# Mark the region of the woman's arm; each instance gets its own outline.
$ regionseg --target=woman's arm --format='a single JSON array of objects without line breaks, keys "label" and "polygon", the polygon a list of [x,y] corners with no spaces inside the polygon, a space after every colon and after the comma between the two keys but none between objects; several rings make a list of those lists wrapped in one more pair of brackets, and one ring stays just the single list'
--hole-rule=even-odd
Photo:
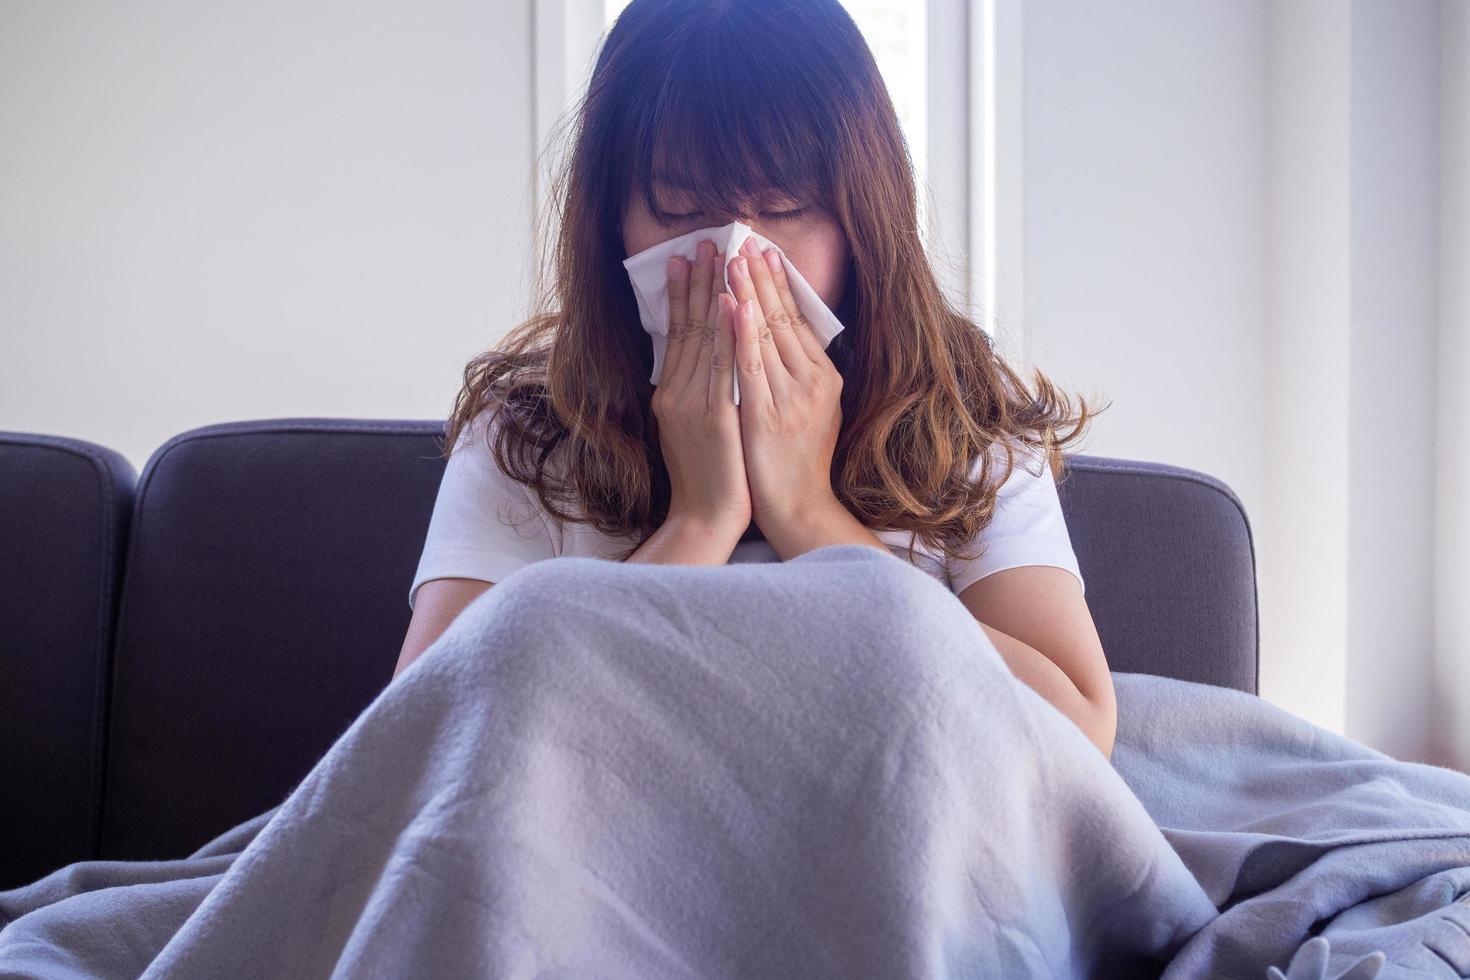
[{"label": "woman's arm", "polygon": [[762,527],[764,535],[781,560],[785,561],[820,547],[839,544],[856,544],[867,545],[889,553],[889,548],[864,525],[830,492],[806,509],[787,513],[776,510],[767,512]]},{"label": "woman's arm", "polygon": [[1004,660],[1016,676],[1071,719],[1106,756],[1110,758],[1115,731],[1116,720],[1115,711],[1105,711],[1101,705],[1086,698],[1061,668],[1034,647],[981,622],[983,628]]},{"label": "woman's arm", "polygon": [[1029,565],[997,571],[969,585],[959,597],[979,622],[1015,675],[1073,721],[1110,760],[1116,729],[1116,700],[1111,675],[1100,640],[1077,578],[1064,568],[1041,565]]},{"label": "woman's arm", "polygon": [[458,577],[446,577],[425,581],[420,585],[410,622],[391,680],[394,680],[430,646],[436,641],[460,613],[475,599],[493,586],[487,581]]},{"label": "woman's arm", "polygon": [[732,523],[722,526],[690,516],[671,514],[625,561],[631,563],[688,564],[721,565],[727,563],[745,528],[735,529]]}]

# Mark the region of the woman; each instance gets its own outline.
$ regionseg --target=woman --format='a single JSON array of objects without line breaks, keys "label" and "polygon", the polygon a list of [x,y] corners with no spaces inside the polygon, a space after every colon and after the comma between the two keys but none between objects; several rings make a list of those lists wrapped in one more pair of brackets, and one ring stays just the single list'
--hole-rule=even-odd
[{"label": "woman", "polygon": [[[1016,675],[1077,724],[1109,756],[1117,712],[1110,676],[1054,489],[1065,460],[1060,448],[1078,438],[1094,412],[1079,411],[1038,371],[1034,394],[1004,362],[980,327],[948,306],[920,244],[914,179],[891,101],[862,35],[836,0],[712,2],[633,0],[606,37],[578,118],[574,149],[552,196],[562,218],[554,253],[555,301],[524,323],[468,365],[448,429],[449,461],[410,598],[414,613],[394,676],[403,671],[475,597],[518,567],[562,554],[630,561],[695,564],[787,559],[825,545],[848,543],[891,549],[951,586]],[[669,262],[670,334],[660,384],[649,383],[652,355],[622,261],[668,239],[738,221],[775,243],[846,327],[824,350],[794,301],[780,261],[748,242],[745,255],[725,256],[704,245],[695,262]],[[738,408],[728,396],[734,371],[743,394]]]}]

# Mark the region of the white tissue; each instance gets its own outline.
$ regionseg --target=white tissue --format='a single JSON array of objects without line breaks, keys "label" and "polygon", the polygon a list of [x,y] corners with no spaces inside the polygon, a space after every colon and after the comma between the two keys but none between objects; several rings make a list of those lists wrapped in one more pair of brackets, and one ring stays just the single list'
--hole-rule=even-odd
[{"label": "white tissue", "polygon": [[[754,238],[762,249],[775,248],[780,256],[796,303],[825,349],[833,338],[844,329],[843,325],[777,246],[744,223],[736,222],[724,226],[700,229],[660,243],[625,259],[623,263],[631,279],[643,328],[652,338],[654,361],[650,382],[658,384],[661,374],[668,333],[668,295],[667,260],[677,254],[694,263],[699,242],[710,239],[725,256],[724,285],[730,287],[728,264],[739,256],[739,251],[747,238]],[[734,404],[740,404],[738,371],[732,371]]]}]

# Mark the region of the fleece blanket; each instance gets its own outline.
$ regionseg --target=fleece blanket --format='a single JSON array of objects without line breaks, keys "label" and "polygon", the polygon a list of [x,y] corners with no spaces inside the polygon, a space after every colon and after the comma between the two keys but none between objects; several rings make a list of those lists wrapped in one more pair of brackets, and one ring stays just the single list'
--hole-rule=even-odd
[{"label": "fleece blanket", "polygon": [[423,655],[386,687],[283,801],[178,861],[83,861],[0,896],[0,977],[1086,977],[1342,977],[1456,977],[1470,970],[1470,775],[1396,761],[1309,725],[1249,695],[1146,675],[1115,673],[1120,726],[1111,764],[1071,721],[1012,675],[975,620],[945,587],[892,554],[850,544],[819,549],[784,563],[713,567],[641,565],[562,557],[523,568],[475,600]]}]

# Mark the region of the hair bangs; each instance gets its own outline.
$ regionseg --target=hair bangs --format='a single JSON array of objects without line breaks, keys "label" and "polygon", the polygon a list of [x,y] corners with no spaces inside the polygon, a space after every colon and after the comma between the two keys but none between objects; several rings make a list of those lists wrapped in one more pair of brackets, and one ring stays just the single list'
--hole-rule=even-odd
[{"label": "hair bangs", "polygon": [[712,214],[730,215],[752,213],[773,199],[805,201],[831,207],[831,170],[826,163],[836,151],[823,143],[824,127],[814,107],[824,100],[774,73],[754,78],[741,67],[742,54],[728,44],[690,46],[668,68],[655,97],[633,122],[632,186],[640,192],[651,214],[665,211],[670,196],[655,193],[655,184],[663,184],[686,207]]}]

